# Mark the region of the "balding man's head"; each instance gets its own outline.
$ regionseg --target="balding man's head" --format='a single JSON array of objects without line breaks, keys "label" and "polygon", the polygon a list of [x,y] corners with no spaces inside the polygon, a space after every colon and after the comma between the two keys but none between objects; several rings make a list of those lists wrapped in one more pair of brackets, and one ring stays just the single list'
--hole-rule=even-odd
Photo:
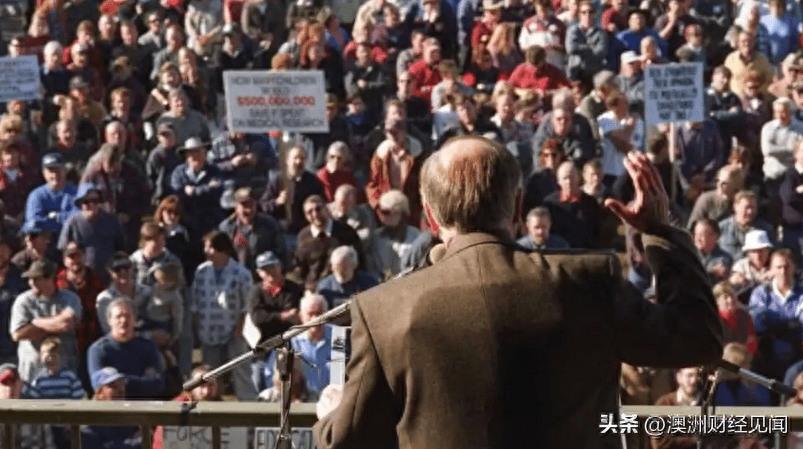
[{"label": "balding man's head", "polygon": [[449,141],[425,162],[421,175],[421,188],[423,199],[432,213],[432,218],[440,227],[451,228],[460,233],[476,231],[496,231],[505,229],[516,218],[517,210],[516,203],[521,181],[521,172],[516,158],[502,146],[486,138],[472,136],[455,138]]}]

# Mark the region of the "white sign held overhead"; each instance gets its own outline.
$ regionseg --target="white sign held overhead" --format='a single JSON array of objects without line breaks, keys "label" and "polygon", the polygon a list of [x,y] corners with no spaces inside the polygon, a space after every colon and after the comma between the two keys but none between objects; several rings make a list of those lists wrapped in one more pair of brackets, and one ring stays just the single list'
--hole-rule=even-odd
[{"label": "white sign held overhead", "polygon": [[276,72],[235,70],[224,72],[223,76],[228,128],[231,132],[254,133],[264,133],[272,131],[305,132],[329,132],[325,108],[325,88],[323,72],[318,70],[296,71],[284,71]]},{"label": "white sign held overhead", "polygon": [[12,100],[34,100],[40,98],[40,83],[39,64],[36,55],[24,55],[16,57],[0,57],[0,102],[6,102]]},{"label": "white sign held overhead", "polygon": [[645,68],[645,123],[652,125],[666,123],[699,122],[704,121],[705,111],[703,80],[703,62],[689,63],[655,64]]}]

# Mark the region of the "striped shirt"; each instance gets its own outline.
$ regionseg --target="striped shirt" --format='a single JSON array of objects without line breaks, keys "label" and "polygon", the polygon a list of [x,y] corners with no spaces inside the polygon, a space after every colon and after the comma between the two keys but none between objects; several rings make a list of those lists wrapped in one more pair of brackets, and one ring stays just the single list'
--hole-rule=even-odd
[{"label": "striped shirt", "polygon": [[54,375],[49,375],[45,369],[31,382],[31,388],[30,395],[35,398],[44,399],[82,399],[86,397],[86,393],[83,389],[82,384],[75,373],[68,369],[64,368]]}]

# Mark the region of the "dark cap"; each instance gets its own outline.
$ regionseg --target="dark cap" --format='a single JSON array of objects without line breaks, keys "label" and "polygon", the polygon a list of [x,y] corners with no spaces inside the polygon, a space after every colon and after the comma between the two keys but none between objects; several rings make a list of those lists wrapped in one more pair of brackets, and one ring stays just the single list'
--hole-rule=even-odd
[{"label": "dark cap", "polygon": [[64,165],[64,159],[60,153],[47,153],[42,159],[42,166],[45,168],[53,168],[60,167]]},{"label": "dark cap", "polygon": [[38,235],[50,232],[43,228],[40,222],[33,221],[29,221],[24,224],[20,230],[20,233],[24,235]]},{"label": "dark cap", "polygon": [[71,78],[69,83],[69,87],[71,90],[74,89],[88,88],[89,84],[82,76],[78,75]]},{"label": "dark cap", "polygon": [[256,199],[253,190],[249,187],[242,187],[237,189],[234,193],[233,198],[236,203],[242,203],[250,201]]},{"label": "dark cap", "polygon": [[48,278],[53,277],[56,273],[56,267],[53,263],[46,259],[41,259],[33,262],[28,270],[23,273],[22,277],[27,279],[38,278]]},{"label": "dark cap", "polygon": [[175,132],[173,125],[167,122],[161,122],[157,127],[157,134],[159,134],[165,132]]},{"label": "dark cap", "polygon": [[107,265],[108,271],[116,271],[120,269],[126,268],[130,268],[134,265],[130,260],[128,254],[121,251],[119,251],[114,253],[113,257],[110,260]]}]

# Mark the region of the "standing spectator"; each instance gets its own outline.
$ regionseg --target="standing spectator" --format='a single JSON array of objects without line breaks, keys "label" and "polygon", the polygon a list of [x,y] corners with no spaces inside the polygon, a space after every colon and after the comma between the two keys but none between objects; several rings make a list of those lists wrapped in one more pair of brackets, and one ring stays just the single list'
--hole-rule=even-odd
[{"label": "standing spectator", "polygon": [[131,262],[135,265],[133,267],[136,282],[144,285],[151,286],[155,284],[156,280],[152,272],[152,268],[157,264],[172,264],[176,263],[181,264],[180,258],[175,254],[166,248],[166,240],[167,232],[165,228],[154,222],[146,222],[141,227],[139,235],[139,248],[130,257]]},{"label": "standing spectator", "polygon": [[595,248],[599,237],[599,206],[594,198],[584,193],[580,188],[579,174],[573,162],[567,161],[561,164],[557,170],[557,182],[560,190],[547,196],[544,201],[552,216],[554,233],[565,239],[569,244],[571,248]]},{"label": "standing spectator", "polygon": [[556,139],[548,139],[542,146],[538,154],[538,163],[535,171],[529,178],[525,186],[522,203],[522,210],[529,210],[542,204],[546,196],[558,190],[556,172],[561,163],[567,159],[560,147],[560,142]]},{"label": "standing spectator", "polygon": [[218,135],[213,141],[207,157],[210,163],[217,166],[226,180],[233,182],[235,188],[248,186],[263,185],[266,181],[265,174],[268,170],[276,165],[276,157],[274,149],[276,144],[273,138],[241,133],[235,133],[225,130]]},{"label": "standing spectator", "polygon": [[516,97],[512,91],[507,91],[501,93],[495,97],[495,106],[496,114],[489,119],[497,127],[499,140],[507,147],[507,149],[516,155],[524,178],[526,179],[532,172],[533,168],[532,151],[530,147],[530,141],[533,136],[531,126],[518,120],[515,115],[516,111],[515,105]]},{"label": "standing spectator", "polygon": [[313,195],[306,199],[303,204],[304,212],[309,224],[300,231],[298,238],[298,246],[295,252],[294,261],[295,270],[293,274],[298,281],[314,287],[320,280],[331,273],[329,258],[332,250],[341,245],[352,245],[361,253],[361,247],[359,238],[353,228],[338,221],[331,220],[323,198],[317,195]]},{"label": "standing spectator", "polygon": [[800,45],[799,39],[800,23],[800,18],[787,11],[785,0],[768,0],[769,14],[763,15],[760,19],[760,23],[767,31],[767,38],[769,46],[769,53],[765,54],[771,65],[777,68],[786,56],[796,52]]},{"label": "standing spectator", "polygon": [[602,150],[602,156],[603,184],[610,189],[618,177],[625,173],[624,162],[626,154],[632,151],[644,152],[645,130],[644,121],[637,115],[629,111],[627,99],[622,94],[613,93],[605,100],[609,111],[600,115],[597,119]]},{"label": "standing spectator", "polygon": [[195,243],[195,233],[190,231],[191,225],[185,216],[183,206],[177,195],[170,195],[162,200],[154,214],[154,218],[157,224],[165,230],[166,243],[165,244],[166,248],[180,259],[185,261],[185,278],[191,283],[194,271],[194,266],[201,258],[199,253],[193,244]]},{"label": "standing spectator", "polygon": [[397,274],[401,271],[401,261],[405,259],[420,231],[408,224],[408,216],[410,212],[409,200],[398,190],[390,190],[380,195],[378,213],[380,225],[374,233],[369,243],[370,249],[368,256],[372,266],[371,272],[379,273],[382,278],[388,279]]},{"label": "standing spectator", "polygon": [[606,101],[609,95],[618,89],[616,82],[616,77],[614,73],[608,70],[603,70],[593,75],[593,90],[579,101],[577,112],[587,119],[591,128],[595,142],[600,140],[597,119],[599,116],[607,111]]},{"label": "standing spectator", "polygon": [[768,223],[757,216],[757,199],[755,193],[747,190],[739,191],[734,197],[733,204],[733,214],[719,223],[721,232],[719,240],[719,245],[736,260],[740,259],[743,256],[741,248],[745,245],[745,237],[748,232],[753,229],[759,229],[766,232],[771,241],[774,241],[775,233],[773,227]]},{"label": "standing spectator", "polygon": [[157,121],[157,126],[162,123],[166,123],[171,124],[176,134],[177,141],[184,142],[191,138],[199,139],[204,142],[210,142],[210,131],[206,117],[200,112],[190,107],[189,100],[185,91],[180,88],[175,88],[169,91],[169,101],[170,109],[161,115]]},{"label": "standing spectator", "polygon": [[29,195],[26,203],[25,212],[26,222],[36,222],[44,229],[53,233],[60,233],[65,222],[76,210],[74,199],[76,192],[75,185],[67,183],[63,157],[57,153],[48,153],[42,159],[43,175],[47,183],[34,189]]},{"label": "standing spectator", "polygon": [[[247,296],[254,283],[251,272],[232,258],[234,248],[230,239],[224,232],[213,231],[204,236],[204,252],[208,260],[197,267],[192,287],[193,302],[190,309],[193,314],[201,346],[204,363],[217,367],[229,359],[240,355],[248,350],[242,332],[245,314],[247,310]],[[241,401],[254,400],[258,393],[250,378],[248,366],[241,365],[232,370],[232,379],[236,396]]]},{"label": "standing spectator", "polygon": [[[140,428],[136,426],[94,426],[88,425],[81,428],[81,437],[84,449],[104,449],[109,446],[119,449],[142,449]],[[113,367],[109,366],[98,370],[93,376],[92,383],[95,391],[93,399],[107,401],[123,401],[129,396],[132,386],[129,382],[131,377],[123,374]]]},{"label": "standing spectator", "polygon": [[742,115],[738,128],[734,130],[734,134],[742,145],[750,152],[753,161],[762,161],[760,136],[763,126],[772,119],[772,101],[769,95],[761,92],[760,87],[763,81],[763,77],[759,72],[751,71],[745,77],[744,84],[740,98],[742,109]]},{"label": "standing spectator", "polygon": [[[322,279],[317,285],[316,291],[326,299],[329,308],[337,307],[346,300],[361,292],[378,285],[379,279],[372,273],[358,269],[359,263],[357,252],[353,247],[344,245],[334,249],[330,257],[330,264],[332,268],[332,274]],[[409,256],[409,250],[406,254]]]},{"label": "standing spectator", "polygon": [[527,234],[516,242],[523,247],[530,250],[549,249],[565,249],[569,248],[569,244],[561,237],[550,232],[552,224],[551,215],[548,208],[541,206],[531,209],[526,216],[526,226]]},{"label": "standing spectator", "polygon": [[171,176],[171,187],[181,198],[186,210],[191,214],[191,219],[199,232],[203,233],[215,228],[223,218],[223,212],[220,205],[220,201],[222,189],[222,176],[216,166],[207,162],[206,142],[196,137],[190,137],[185,142],[179,154],[186,158],[186,162],[176,167]]},{"label": "standing spectator", "polygon": [[250,187],[241,187],[234,193],[233,197],[235,204],[234,213],[220,223],[219,229],[227,235],[233,243],[236,254],[236,260],[247,268],[253,271],[255,267],[255,258],[260,254],[266,251],[274,251],[280,258],[285,259],[284,238],[282,229],[276,220],[270,216],[259,212],[255,197]]},{"label": "standing spectator", "polygon": [[750,309],[760,341],[755,368],[759,372],[774,378],[782,378],[787,368],[793,363],[801,359],[801,322],[797,310],[803,299],[803,289],[795,280],[795,267],[789,250],[776,250],[771,257],[771,268],[773,279],[771,285],[759,286],[754,289],[749,302]]},{"label": "standing spectator", "polygon": [[676,144],[680,153],[679,158],[679,167],[682,174],[695,190],[696,194],[689,197],[696,198],[701,193],[712,183],[718,171],[726,163],[726,155],[718,126],[711,120],[705,120],[701,122],[687,122],[676,129]]},{"label": "standing spectator", "polygon": [[109,305],[106,311],[107,322],[110,328],[109,333],[102,337],[90,346],[87,357],[88,361],[88,369],[93,380],[93,387],[97,390],[98,386],[95,380],[99,374],[109,367],[113,367],[125,377],[129,398],[159,398],[165,386],[163,361],[157,347],[152,341],[135,335],[136,316],[134,306],[127,299],[117,299]]},{"label": "standing spectator", "polygon": [[773,75],[773,71],[767,59],[754,48],[755,43],[753,35],[747,31],[743,31],[738,34],[737,43],[737,49],[728,55],[723,65],[728,68],[732,74],[730,87],[732,91],[739,96],[743,96],[746,79],[749,72],[754,71],[760,75],[759,90],[765,92]]},{"label": "standing spectator", "polygon": [[60,235],[57,247],[64,252],[70,242],[75,242],[85,250],[86,264],[105,281],[109,281],[103,270],[115,251],[123,251],[126,247],[126,236],[120,221],[116,216],[101,209],[100,204],[103,200],[100,192],[94,184],[87,183],[80,186],[75,202],[82,211],[70,217]]},{"label": "standing spectator", "polygon": [[283,169],[271,172],[269,181],[260,202],[263,210],[277,219],[289,235],[295,235],[305,225],[303,207],[303,203],[310,195],[324,195],[324,187],[318,178],[305,168],[306,155],[302,146],[295,145],[289,148],[283,158],[284,164]]},{"label": "standing spectator", "polygon": [[441,46],[438,40],[434,38],[428,38],[423,42],[422,58],[410,65],[408,71],[412,77],[413,87],[413,94],[421,98],[431,104],[431,96],[433,88],[442,80],[438,67],[441,57]]},{"label": "standing spectator", "polygon": [[517,46],[516,39],[516,24],[507,22],[499,24],[495,27],[487,46],[487,50],[491,57],[492,67],[498,70],[498,80],[505,80],[509,78],[516,66],[524,61],[524,56]]},{"label": "standing spectator", "polygon": [[255,326],[259,328],[261,336],[260,342],[285,331],[298,322],[298,312],[299,302],[305,291],[302,286],[284,277],[282,270],[282,263],[278,256],[271,251],[266,251],[258,256],[256,260],[256,267],[261,283],[253,286],[248,295],[248,313]]},{"label": "standing spectator", "polygon": [[634,10],[629,13],[628,20],[628,29],[622,31],[616,34],[616,38],[621,44],[625,51],[633,51],[640,55],[642,40],[647,37],[651,37],[655,39],[660,49],[660,55],[666,57],[668,54],[668,49],[666,41],[660,35],[657,31],[647,26],[647,18],[644,10]]},{"label": "standing spectator", "polygon": [[801,65],[801,57],[794,53],[786,56],[781,64],[782,77],[771,84],[768,88],[768,93],[777,98],[785,97],[789,98],[793,98],[793,86],[800,77],[803,68]]},{"label": "standing spectator", "polygon": [[18,220],[24,217],[26,199],[41,178],[34,167],[21,165],[20,144],[14,140],[7,140],[0,143],[0,197],[5,207],[6,214]]},{"label": "standing spectator", "polygon": [[661,55],[666,59],[674,59],[677,51],[685,43],[686,30],[691,26],[696,24],[697,20],[688,13],[687,2],[680,0],[670,0],[668,3],[668,8],[667,12],[656,20],[655,27],[661,39],[667,42],[666,52]]},{"label": "standing spectator", "polygon": [[62,62],[63,46],[54,40],[46,44],[44,48],[44,62],[40,70],[40,78],[43,90],[42,111],[41,110],[43,123],[48,124],[53,122],[57,116],[58,108],[57,98],[68,94],[71,74],[67,71]]},{"label": "standing spectator", "polygon": [[51,233],[37,222],[26,222],[22,227],[20,232],[24,237],[24,243],[25,247],[17,253],[11,259],[11,263],[21,271],[27,271],[31,264],[36,260],[49,259],[56,259],[55,248],[55,244],[51,245]]},{"label": "standing spectator", "polygon": [[688,221],[688,226],[690,230],[693,223],[700,219],[705,218],[718,222],[726,218],[732,209],[732,203],[734,196],[740,187],[741,181],[741,171],[729,165],[727,165],[719,169],[717,175],[715,188],[702,193],[695,202]]},{"label": "standing spectator", "polygon": [[608,33],[595,24],[594,5],[589,1],[580,1],[578,5],[580,14],[579,21],[568,27],[566,38],[566,51],[568,55],[568,61],[566,69],[569,78],[575,80],[588,81],[605,67],[605,59],[608,53]]},{"label": "standing spectator", "polygon": [[5,363],[16,363],[17,357],[17,345],[10,333],[10,323],[12,308],[14,301],[17,296],[25,291],[25,284],[21,277],[21,271],[14,265],[10,263],[11,250],[8,241],[0,239],[0,356],[0,364]]},{"label": "standing spectator", "polygon": [[[539,161],[541,149],[551,140],[557,144],[557,150],[562,153],[562,156],[571,160],[579,167],[593,158],[596,148],[591,131],[586,120],[582,115],[575,113],[568,103],[560,104],[553,102],[553,106],[557,106],[544,119],[532,139],[531,144],[534,159]],[[558,94],[553,98],[559,98]]]},{"label": "standing spectator", "polygon": [[566,36],[566,26],[553,14],[551,1],[547,0],[538,0],[534,2],[535,14],[523,23],[518,41],[521,48],[525,52],[534,46],[539,46],[545,50],[545,61],[562,71],[565,67],[565,59],[564,44]]},{"label": "standing spectator", "polygon": [[[97,311],[97,317],[104,335],[110,332],[111,328],[108,318],[109,308],[115,301],[122,299],[129,302],[134,312],[141,315],[152,298],[152,288],[136,281],[133,272],[134,266],[124,252],[117,252],[109,262],[107,268],[108,275],[111,279],[109,286],[97,295],[95,307]],[[141,327],[145,317],[140,315],[137,327]]]},{"label": "standing spectator", "polygon": [[720,248],[717,242],[720,234],[720,229],[716,222],[710,219],[703,218],[693,224],[692,229],[694,243],[699,253],[700,259],[702,263],[713,283],[719,282],[727,279],[734,259],[727,253]]},{"label": "standing spectator", "polygon": [[150,188],[153,193],[151,199],[152,205],[157,205],[166,196],[173,193],[171,185],[171,176],[176,167],[182,164],[183,160],[178,153],[178,143],[173,127],[168,123],[160,123],[157,128],[157,134],[158,145],[152,149],[147,159],[146,170]]},{"label": "standing spectator", "polygon": [[569,87],[570,85],[568,80],[558,67],[546,62],[546,51],[541,47],[537,45],[533,45],[528,48],[525,53],[525,61],[517,66],[513,71],[508,80],[516,90],[517,94],[521,97],[529,90],[534,90],[536,95],[542,97],[548,96],[555,90]]},{"label": "standing spectator", "polygon": [[51,335],[57,335],[62,341],[62,355],[66,366],[73,370],[77,370],[79,359],[75,330],[80,323],[80,318],[83,314],[80,299],[70,291],[58,289],[56,282],[56,266],[50,261],[45,259],[34,262],[23,275],[28,281],[30,289],[17,297],[12,308],[10,327],[13,339],[18,342],[18,354],[21,378],[25,381],[31,381],[41,368],[39,345],[44,338]]},{"label": "standing spectator", "polygon": [[641,58],[633,51],[624,51],[620,57],[620,72],[616,79],[620,91],[627,97],[630,108],[638,111],[643,110],[644,94],[644,85],[645,83]]},{"label": "standing spectator", "polygon": [[791,120],[794,104],[789,98],[778,98],[772,104],[773,115],[774,119],[764,124],[761,130],[761,150],[764,162],[763,168],[767,190],[771,200],[777,200],[778,190],[780,185],[787,170],[793,167],[795,160],[794,152],[796,145],[803,136],[803,129],[798,129],[792,126]]},{"label": "standing spectator", "polygon": [[799,140],[795,142],[794,155],[794,163],[784,172],[779,189],[780,211],[781,224],[783,228],[783,244],[792,250],[797,264],[803,262],[803,221],[803,141]]},{"label": "standing spectator", "polygon": [[333,201],[336,190],[342,185],[350,185],[356,188],[358,184],[349,167],[351,156],[348,146],[343,142],[339,141],[331,144],[327,152],[327,158],[326,165],[318,171],[317,175],[324,187],[325,196],[328,201]]}]

